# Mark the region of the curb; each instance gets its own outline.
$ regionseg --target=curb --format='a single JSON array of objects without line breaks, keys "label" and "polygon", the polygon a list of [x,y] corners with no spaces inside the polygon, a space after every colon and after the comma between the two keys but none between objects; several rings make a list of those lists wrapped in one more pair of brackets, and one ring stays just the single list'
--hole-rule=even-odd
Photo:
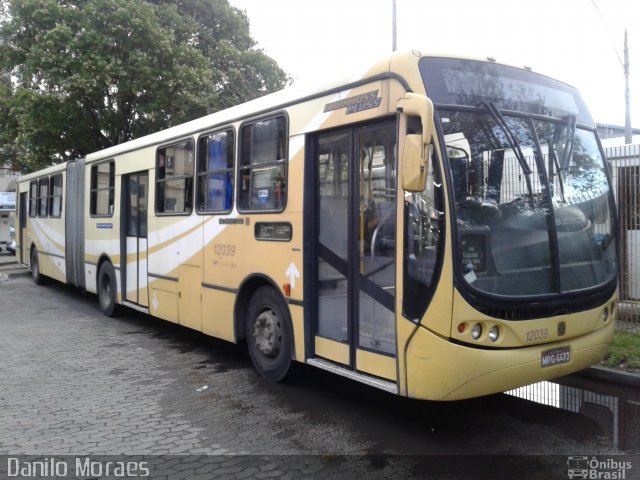
[{"label": "curb", "polygon": [[637,388],[640,388],[640,374],[625,372],[601,366],[594,366],[576,373],[573,375],[594,379],[605,382],[629,386]]},{"label": "curb", "polygon": [[28,275],[30,271],[25,266],[18,263],[15,257],[8,259],[2,259],[0,256],[0,275],[5,279],[19,277]]},{"label": "curb", "polygon": [[7,275],[8,278],[15,278],[24,276],[28,276],[30,275],[30,271],[25,269],[25,270],[22,271],[10,272],[4,274]]}]

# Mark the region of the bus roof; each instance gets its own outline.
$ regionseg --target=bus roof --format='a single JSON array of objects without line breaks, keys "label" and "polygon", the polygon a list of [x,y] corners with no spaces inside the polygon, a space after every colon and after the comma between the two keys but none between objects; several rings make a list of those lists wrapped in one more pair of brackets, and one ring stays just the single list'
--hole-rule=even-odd
[{"label": "bus roof", "polygon": [[70,160],[72,161],[67,161],[51,166],[45,168],[32,173],[27,174],[19,177],[16,183],[22,183],[39,177],[48,175],[66,170],[67,164],[71,162],[75,162],[77,160]]}]

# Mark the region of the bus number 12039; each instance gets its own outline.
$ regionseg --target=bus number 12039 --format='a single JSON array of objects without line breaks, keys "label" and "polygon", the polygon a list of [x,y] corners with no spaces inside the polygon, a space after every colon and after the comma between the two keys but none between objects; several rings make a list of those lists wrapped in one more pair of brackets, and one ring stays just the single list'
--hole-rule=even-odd
[{"label": "bus number 12039", "polygon": [[215,244],[214,247],[214,251],[216,255],[225,256],[235,256],[235,253],[236,249],[235,245],[225,244]]}]

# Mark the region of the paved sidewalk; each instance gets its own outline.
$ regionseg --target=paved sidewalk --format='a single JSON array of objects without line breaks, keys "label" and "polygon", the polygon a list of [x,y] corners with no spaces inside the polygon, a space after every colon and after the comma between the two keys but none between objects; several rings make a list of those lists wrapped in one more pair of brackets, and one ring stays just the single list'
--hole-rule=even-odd
[{"label": "paved sidewalk", "polygon": [[13,255],[3,252],[1,253],[0,254],[0,266],[4,264],[9,264],[18,262],[17,261],[17,256]]}]

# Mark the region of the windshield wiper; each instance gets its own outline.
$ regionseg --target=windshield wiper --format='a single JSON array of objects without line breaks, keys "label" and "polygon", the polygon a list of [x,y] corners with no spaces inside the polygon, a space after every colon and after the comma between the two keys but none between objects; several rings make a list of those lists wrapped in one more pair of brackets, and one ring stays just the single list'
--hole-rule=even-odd
[{"label": "windshield wiper", "polygon": [[550,187],[553,188],[553,180],[555,175],[553,169],[554,165],[557,172],[558,181],[560,189],[561,198],[563,203],[566,204],[564,189],[564,183],[562,170],[560,167],[557,155],[556,154],[553,141],[548,142],[549,154],[549,175]]},{"label": "windshield wiper", "polygon": [[532,172],[524,156],[517,140],[509,128],[503,116],[494,104],[490,102],[482,102],[480,105],[487,109],[490,114],[502,130],[506,137],[510,147],[514,153],[520,165],[522,170],[525,175],[525,179],[529,196],[529,202],[532,210],[535,210],[533,190],[530,177]]},{"label": "windshield wiper", "polygon": [[546,216],[549,235],[549,244],[551,263],[552,267],[551,272],[551,284],[553,291],[560,291],[561,287],[560,278],[560,258],[557,229],[556,218],[553,204],[550,180],[549,176],[545,170],[542,149],[533,118],[530,114],[528,117],[529,126],[535,146],[534,156],[538,170],[541,183],[546,193],[543,200],[546,204],[548,209]]},{"label": "windshield wiper", "polygon": [[569,164],[571,160],[573,152],[575,138],[576,126],[577,120],[575,115],[572,114],[567,116],[567,121],[566,125],[567,131],[567,136],[564,147],[563,156],[561,163],[561,170],[564,171],[568,170]]}]

